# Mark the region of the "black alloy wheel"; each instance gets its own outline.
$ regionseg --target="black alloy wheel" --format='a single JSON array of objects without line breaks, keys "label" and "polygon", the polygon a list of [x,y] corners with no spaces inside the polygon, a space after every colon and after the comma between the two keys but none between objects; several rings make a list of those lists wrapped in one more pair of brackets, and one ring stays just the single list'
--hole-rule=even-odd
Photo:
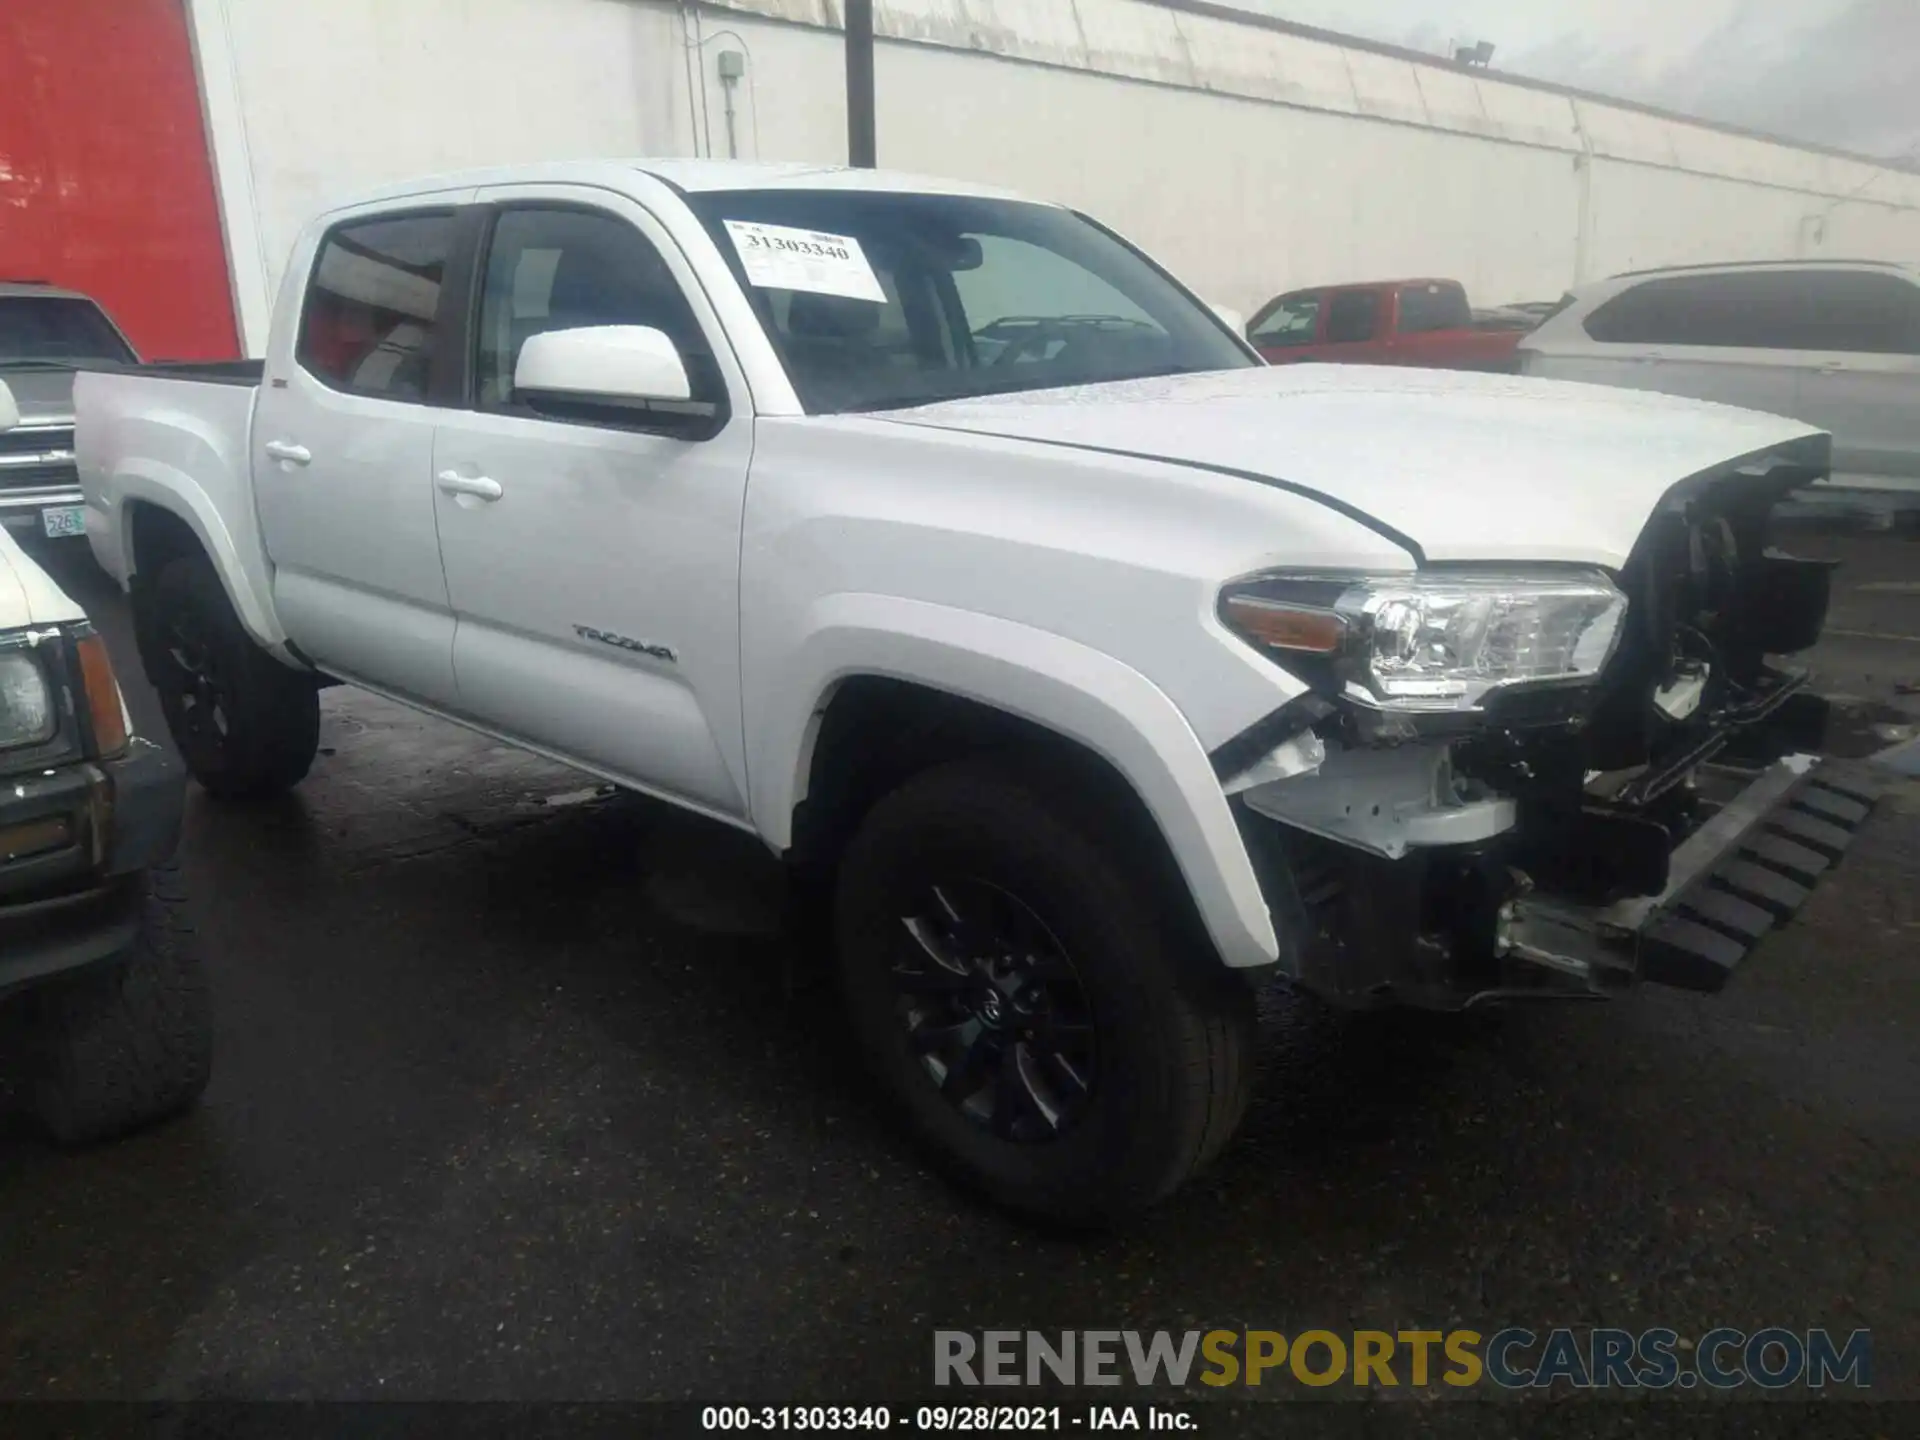
[{"label": "black alloy wheel", "polygon": [[956,877],[929,886],[914,912],[902,917],[901,959],[891,973],[899,996],[897,1009],[915,1055],[943,1098],[973,1122],[1006,1141],[1045,1144],[1073,1127],[1090,1104],[1098,1075],[1094,1023],[1081,979],[1060,942],[1025,900],[984,880]]},{"label": "black alloy wheel", "polygon": [[1071,1225],[1095,1223],[1138,1209],[1169,1193],[1219,1151],[1243,1113],[1252,1078],[1253,994],[1183,924],[1163,873],[1129,846],[1119,802],[1014,754],[956,760],[914,776],[872,806],[840,860],[833,899],[836,958],[851,1027],[872,1073],[942,1169],[965,1184],[1024,1214]]},{"label": "black alloy wheel", "polygon": [[168,614],[162,643],[164,659],[173,672],[162,689],[173,701],[168,718],[180,749],[217,765],[226,756],[234,701],[221,662],[211,641],[208,620],[197,605],[179,605]]},{"label": "black alloy wheel", "polygon": [[319,747],[319,706],[315,676],[284,665],[255,643],[244,629],[213,567],[202,554],[179,556],[164,565],[151,586],[135,591],[135,623],[143,664],[158,696],[169,729],[189,771],[211,795],[229,799],[257,798],[286,791],[306,776]]}]

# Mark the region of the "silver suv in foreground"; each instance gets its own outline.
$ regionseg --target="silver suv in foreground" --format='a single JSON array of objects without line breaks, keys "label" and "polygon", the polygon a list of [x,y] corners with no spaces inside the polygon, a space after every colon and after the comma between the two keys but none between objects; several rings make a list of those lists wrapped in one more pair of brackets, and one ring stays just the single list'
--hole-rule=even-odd
[{"label": "silver suv in foreground", "polygon": [[1825,260],[1728,264],[1632,272],[1580,289],[1519,344],[1521,373],[1659,391],[1790,416],[1833,433],[1833,473],[1804,501],[1845,508],[1884,525],[1920,517],[1920,266],[1881,262]]}]

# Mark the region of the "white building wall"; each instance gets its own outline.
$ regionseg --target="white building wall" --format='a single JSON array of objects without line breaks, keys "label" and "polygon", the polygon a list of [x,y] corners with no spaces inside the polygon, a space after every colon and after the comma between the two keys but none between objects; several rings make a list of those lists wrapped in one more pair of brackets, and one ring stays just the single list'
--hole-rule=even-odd
[{"label": "white building wall", "polygon": [[[1552,297],[1580,279],[1675,261],[1827,254],[1908,259],[1920,252],[1920,177],[1498,79],[1137,0],[877,0],[877,117],[882,164],[1010,186],[1086,208],[1139,241],[1213,300],[1246,310],[1295,285],[1410,274],[1456,276],[1483,302]],[[562,156],[729,153],[718,53],[739,49],[748,74],[732,93],[737,151],[745,158],[845,161],[845,110],[838,0],[246,0],[190,0],[247,345],[261,351],[268,299],[298,227],[318,208],[393,179],[463,166]]]}]

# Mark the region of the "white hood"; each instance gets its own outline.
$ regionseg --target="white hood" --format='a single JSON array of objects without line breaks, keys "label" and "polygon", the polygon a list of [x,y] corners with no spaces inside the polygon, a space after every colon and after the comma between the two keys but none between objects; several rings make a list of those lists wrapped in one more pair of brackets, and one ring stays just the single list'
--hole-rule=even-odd
[{"label": "white hood", "polygon": [[907,423],[1119,452],[1251,473],[1358,511],[1412,541],[1429,561],[1559,561],[1621,567],[1657,504],[1670,488],[1688,477],[1822,432],[1797,421],[1715,404],[1626,389],[1482,374],[1365,366],[1291,365],[1019,393],[932,405],[880,417]]},{"label": "white hood", "polygon": [[0,526],[0,632],[35,625],[41,626],[77,622],[85,618],[84,613],[17,544],[4,528]]}]

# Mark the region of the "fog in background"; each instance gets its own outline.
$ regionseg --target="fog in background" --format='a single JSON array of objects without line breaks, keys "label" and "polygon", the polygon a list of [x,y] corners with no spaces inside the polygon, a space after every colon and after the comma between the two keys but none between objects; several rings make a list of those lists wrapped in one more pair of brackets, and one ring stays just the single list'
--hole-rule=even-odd
[{"label": "fog in background", "polygon": [[1495,46],[1491,68],[1588,89],[1808,142],[1851,150],[1920,168],[1920,0],[1223,0],[1240,8],[1442,55],[1452,47],[1485,40]]}]

